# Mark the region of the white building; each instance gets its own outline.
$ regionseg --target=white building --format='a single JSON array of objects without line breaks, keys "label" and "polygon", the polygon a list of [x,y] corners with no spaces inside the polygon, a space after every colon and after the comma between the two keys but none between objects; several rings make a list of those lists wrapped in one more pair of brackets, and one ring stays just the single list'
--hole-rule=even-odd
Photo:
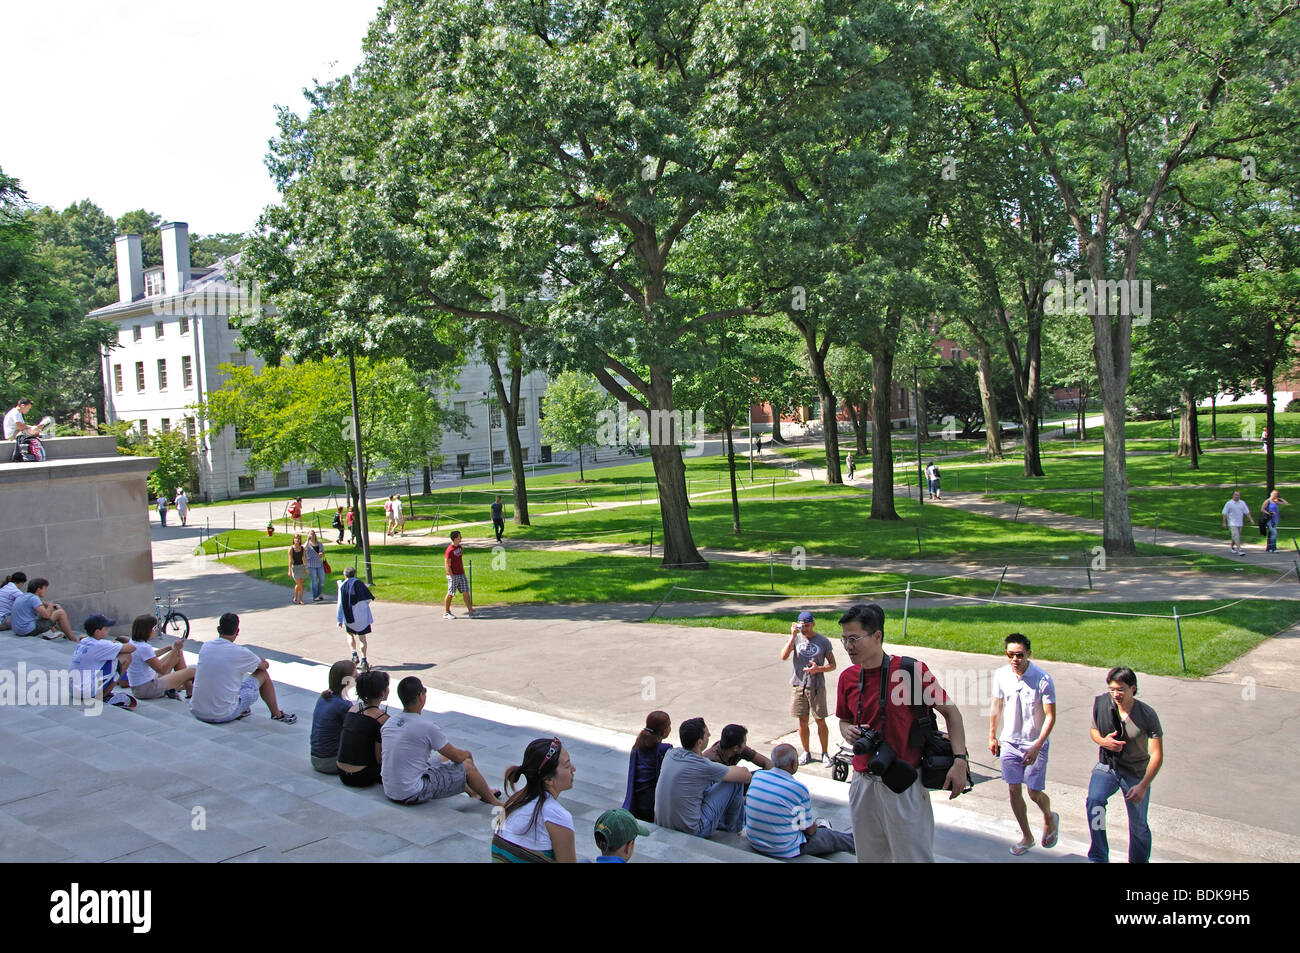
[{"label": "white building", "polygon": [[[117,345],[105,349],[101,358],[108,421],[129,420],[143,433],[182,428],[195,442],[199,476],[198,497],[207,500],[230,499],[252,493],[341,483],[335,473],[295,466],[277,473],[248,472],[248,454],[231,428],[204,431],[192,408],[224,383],[218,364],[264,366],[259,357],[238,347],[238,329],[231,326],[231,317],[250,304],[249,289],[227,281],[227,269],[236,259],[225,260],[209,268],[191,269],[187,223],[173,222],[161,226],[163,267],[142,268],[142,242],[137,234],[116,237],[119,301],[90,313],[91,317],[117,325]],[[501,412],[490,410],[484,397],[495,393],[488,367],[475,361],[461,370],[455,389],[439,392],[439,403],[469,416],[473,425],[465,437],[449,430],[442,436],[443,472],[457,476],[462,472],[509,467]],[[533,372],[521,381],[519,418],[522,462],[550,462],[550,448],[542,445],[537,423],[539,404],[548,382],[545,373]]]}]

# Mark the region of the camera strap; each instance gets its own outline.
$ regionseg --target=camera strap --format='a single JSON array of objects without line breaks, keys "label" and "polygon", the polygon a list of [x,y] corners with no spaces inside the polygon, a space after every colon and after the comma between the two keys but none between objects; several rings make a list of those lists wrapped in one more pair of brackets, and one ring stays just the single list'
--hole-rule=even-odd
[{"label": "camera strap", "polygon": [[[880,670],[879,697],[880,725],[876,730],[884,737],[885,726],[887,719],[887,702],[890,664],[890,658],[886,653],[882,658]],[[860,667],[858,680],[859,696],[857,702],[856,723],[859,727],[863,724],[862,713],[862,701],[865,690],[865,670]]]}]

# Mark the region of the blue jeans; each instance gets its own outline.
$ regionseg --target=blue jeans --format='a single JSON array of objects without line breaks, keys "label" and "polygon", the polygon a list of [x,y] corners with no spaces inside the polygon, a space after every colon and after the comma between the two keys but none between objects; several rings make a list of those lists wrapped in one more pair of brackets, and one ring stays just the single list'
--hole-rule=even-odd
[{"label": "blue jeans", "polygon": [[[1105,826],[1105,813],[1108,800],[1117,790],[1126,793],[1138,784],[1140,779],[1131,778],[1102,763],[1094,766],[1090,779],[1086,801],[1091,841],[1088,857],[1091,862],[1104,863],[1109,861],[1109,849]],[[1130,863],[1148,863],[1150,858],[1152,838],[1147,821],[1150,793],[1149,788],[1140,802],[1125,801],[1130,830],[1128,859]]]},{"label": "blue jeans", "polygon": [[838,831],[819,825],[817,829],[812,836],[807,838],[804,844],[800,848],[800,854],[823,856],[835,852],[845,852],[852,853],[856,850],[852,833]]},{"label": "blue jeans", "polygon": [[734,833],[742,832],[744,825],[744,799],[745,787],[742,783],[718,781],[714,783],[705,793],[702,805],[701,816],[695,835],[708,838],[719,829]]},{"label": "blue jeans", "polygon": [[310,580],[311,594],[313,599],[319,598],[322,594],[324,582],[324,571],[323,567],[309,567],[308,571]]},{"label": "blue jeans", "polygon": [[159,508],[158,512],[159,512],[161,526],[165,527],[167,524],[167,508]]},{"label": "blue jeans", "polygon": [[1267,526],[1268,533],[1267,538],[1267,544],[1266,551],[1271,552],[1277,552],[1278,523],[1273,522],[1269,522]]}]

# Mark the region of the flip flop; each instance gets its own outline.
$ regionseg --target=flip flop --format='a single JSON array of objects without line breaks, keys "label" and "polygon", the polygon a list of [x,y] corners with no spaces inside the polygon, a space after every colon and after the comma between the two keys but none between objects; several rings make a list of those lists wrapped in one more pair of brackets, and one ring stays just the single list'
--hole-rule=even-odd
[{"label": "flip flop", "polygon": [[1052,818],[1053,822],[1052,834],[1044,836],[1041,842],[1042,847],[1049,848],[1053,847],[1057,844],[1059,833],[1060,818],[1058,813],[1053,812]]},{"label": "flip flop", "polygon": [[1034,846],[1032,842],[1029,844],[1021,844],[1019,843],[1009,848],[1009,852],[1013,855],[1020,856],[1024,854]]}]

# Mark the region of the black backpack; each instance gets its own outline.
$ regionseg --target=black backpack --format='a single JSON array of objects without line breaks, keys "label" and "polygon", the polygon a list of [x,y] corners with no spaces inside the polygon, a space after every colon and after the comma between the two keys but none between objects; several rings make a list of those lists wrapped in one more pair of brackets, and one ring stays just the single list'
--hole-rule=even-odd
[{"label": "black backpack", "polygon": [[24,433],[20,433],[15,438],[14,450],[11,458],[12,462],[42,462],[47,458],[39,437]]},{"label": "black backpack", "polygon": [[[912,701],[910,705],[916,719],[909,740],[912,745],[920,748],[922,754],[919,775],[924,788],[932,790],[942,789],[948,773],[955,761],[952,745],[947,734],[939,730],[932,705],[925,703],[922,688],[916,673],[916,659],[906,656],[900,656],[900,668],[905,674],[912,693]],[[971,785],[968,762],[968,792]]]}]

